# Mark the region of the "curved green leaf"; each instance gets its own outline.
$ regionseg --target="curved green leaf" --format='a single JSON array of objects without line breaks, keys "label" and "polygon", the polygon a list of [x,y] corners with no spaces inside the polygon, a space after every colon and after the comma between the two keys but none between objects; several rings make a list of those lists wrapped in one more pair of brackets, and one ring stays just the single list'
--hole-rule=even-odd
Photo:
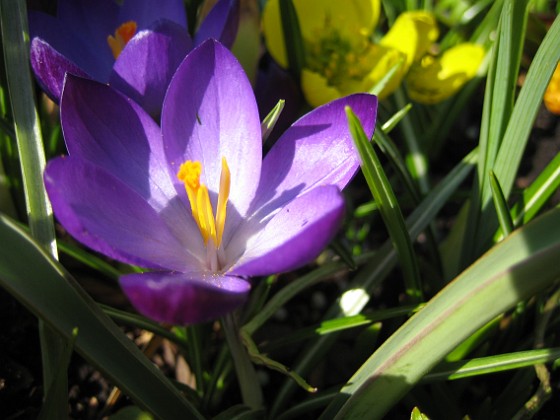
[{"label": "curved green leaf", "polygon": [[547,287],[560,276],[560,267],[557,262],[560,257],[560,209],[555,209],[513,233],[483,256],[439,293],[419,312],[399,328],[362,366],[347,383],[325,412],[322,418],[380,418],[416,383],[432,369],[449,352],[479,328],[499,314]]},{"label": "curved green leaf", "polygon": [[169,419],[176,418],[202,418],[195,408],[187,401],[171,383],[143,354],[124,334],[85,292],[62,266],[55,261],[14,222],[0,214],[0,235],[2,242],[0,249],[0,284],[39,318],[68,339],[72,338],[72,332],[76,327],[79,332],[75,342],[75,348],[80,354],[127,394],[140,406],[161,418]]}]

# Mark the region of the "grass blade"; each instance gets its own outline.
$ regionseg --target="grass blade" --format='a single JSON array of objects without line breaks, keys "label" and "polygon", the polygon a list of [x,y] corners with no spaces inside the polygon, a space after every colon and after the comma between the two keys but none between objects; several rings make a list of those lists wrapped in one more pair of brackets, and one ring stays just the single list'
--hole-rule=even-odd
[{"label": "grass blade", "polygon": [[[33,85],[29,65],[29,50],[26,2],[2,0],[0,4],[0,18],[8,89],[10,94],[18,152],[21,167],[25,200],[29,227],[32,235],[54,258],[58,259],[52,211],[43,183],[42,177],[45,164],[45,158],[40,123],[34,99]],[[65,352],[69,344],[40,320],[39,323],[44,389],[49,390],[49,410],[56,415],[67,415],[67,378],[59,374],[59,355]]]},{"label": "grass blade", "polygon": [[179,392],[171,383],[103,312],[88,294],[84,292],[74,279],[15,223],[4,216],[0,215],[0,234],[3,244],[0,254],[0,285],[16,298],[32,312],[60,334],[69,339],[74,329],[78,328],[79,333],[76,339],[75,348],[83,357],[132,398],[137,404],[161,418],[185,418],[202,419],[201,415]]},{"label": "grass blade", "polygon": [[282,28],[289,68],[295,79],[295,80],[299,80],[301,72],[305,64],[305,56],[304,45],[299,24],[297,13],[292,0],[280,0],[279,3],[280,13],[282,24]]},{"label": "grass blade", "polygon": [[345,385],[338,396],[323,414],[323,418],[380,418],[416,383],[450,351],[479,328],[504,311],[551,285],[560,276],[560,268],[557,263],[560,253],[560,209],[555,209],[517,230],[492,249],[447,286],[420,311],[399,328],[366,362]]},{"label": "grass blade", "polygon": [[[389,240],[371,257],[366,255],[368,264],[362,268],[347,288],[347,292],[359,291],[363,299],[353,301],[348,307],[343,308],[342,301],[345,295],[328,309],[325,319],[331,319],[359,314],[369,301],[371,291],[382,282],[393,268],[397,261],[395,249],[391,245]],[[478,150],[474,149],[430,192],[407,219],[407,226],[410,237],[415,238],[428,226],[435,216],[474,168],[478,154]],[[302,375],[307,374],[331,346],[336,338],[336,333],[316,339],[301,352],[302,356],[293,368]],[[279,390],[271,410],[271,417],[277,414],[286,404],[295,389],[294,383],[287,381]],[[360,257],[356,257],[356,262],[360,264]]]},{"label": "grass blade", "polygon": [[[509,198],[520,163],[535,119],[542,102],[542,98],[551,76],[560,58],[560,17],[557,17],[549,30],[537,52],[529,69],[523,86],[520,91],[502,141],[493,169],[500,182],[503,191],[504,197]],[[486,190],[486,194],[482,198],[482,215],[478,231],[480,236],[477,242],[478,252],[486,247],[497,227],[496,221],[487,205],[491,197],[490,191]]]},{"label": "grass blade", "polygon": [[514,226],[507,203],[498,180],[494,172],[490,171],[489,175],[490,181],[490,185],[493,199],[500,226],[506,237],[514,230]]},{"label": "grass blade", "polygon": [[516,369],[552,362],[560,358],[560,348],[545,349],[531,350],[485,357],[480,358],[449,363],[440,366],[423,378],[422,383],[443,380],[453,380]]},{"label": "grass blade", "polygon": [[398,203],[378,158],[358,119],[348,106],[346,112],[352,137],[361,158],[362,171],[374,198],[379,205],[379,209],[401,262],[405,280],[407,294],[416,302],[422,300],[422,291],[419,272],[416,259],[410,238]]},{"label": "grass blade", "polygon": [[[560,152],[554,158],[538,176],[529,187],[524,190],[520,199],[516,205],[511,210],[512,219],[515,226],[521,226],[532,220],[549,199],[560,186]],[[498,242],[502,238],[503,234],[499,229],[494,236],[494,242]]]}]

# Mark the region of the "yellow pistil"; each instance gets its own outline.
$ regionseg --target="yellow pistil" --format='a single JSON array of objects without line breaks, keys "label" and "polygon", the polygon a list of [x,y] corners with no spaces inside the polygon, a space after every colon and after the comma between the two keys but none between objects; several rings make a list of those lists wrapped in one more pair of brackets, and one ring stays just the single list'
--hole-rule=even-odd
[{"label": "yellow pistil", "polygon": [[202,164],[198,161],[187,161],[182,164],[177,174],[177,178],[184,183],[186,191],[191,207],[192,215],[201,233],[205,246],[208,246],[209,239],[213,242],[212,246],[219,250],[222,240],[226,217],[227,202],[229,197],[230,189],[230,172],[225,157],[222,157],[222,167],[215,219],[209,196],[208,190],[205,185],[200,183],[200,177],[202,170]]},{"label": "yellow pistil", "polygon": [[128,21],[120,25],[115,31],[114,36],[110,34],[107,38],[107,41],[110,48],[115,59],[117,59],[120,54],[126,45],[130,40],[135,35],[137,30],[137,26],[136,22],[132,21]]}]

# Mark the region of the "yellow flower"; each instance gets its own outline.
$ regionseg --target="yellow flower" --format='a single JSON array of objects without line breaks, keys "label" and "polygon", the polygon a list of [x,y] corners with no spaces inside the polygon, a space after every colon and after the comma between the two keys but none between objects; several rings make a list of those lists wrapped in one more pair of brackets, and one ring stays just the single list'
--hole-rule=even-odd
[{"label": "yellow flower", "polygon": [[[410,12],[402,14],[379,44],[372,43],[373,33],[378,21],[380,10],[380,0],[293,0],[300,26],[305,53],[305,67],[302,71],[301,78],[302,89],[307,100],[313,106],[318,106],[333,99],[353,93],[370,91],[380,83],[385,83],[378,95],[382,98],[393,92],[398,86],[414,60],[426,53],[431,43],[437,39],[438,33],[435,18],[431,14],[424,12]],[[263,15],[263,26],[267,48],[275,60],[283,67],[288,66],[279,8],[279,0],[268,0]],[[391,71],[394,72],[390,80],[384,80]]]},{"label": "yellow flower", "polygon": [[432,104],[440,102],[452,96],[476,75],[485,54],[484,48],[479,45],[468,43],[461,43],[445,51],[441,56],[437,57],[426,55],[412,65],[406,79],[409,96],[414,101],[425,104]]},{"label": "yellow flower", "polygon": [[550,112],[560,116],[560,63],[558,63],[547,88],[544,95],[544,103],[546,107]]}]

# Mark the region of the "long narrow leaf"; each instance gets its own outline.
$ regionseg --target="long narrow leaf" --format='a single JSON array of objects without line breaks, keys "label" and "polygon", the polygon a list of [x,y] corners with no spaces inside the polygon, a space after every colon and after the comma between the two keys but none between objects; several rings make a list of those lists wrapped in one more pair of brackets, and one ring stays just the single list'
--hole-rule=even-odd
[{"label": "long narrow leaf", "polygon": [[[43,183],[42,175],[45,165],[45,157],[39,119],[34,100],[33,84],[29,68],[29,50],[26,2],[1,0],[0,5],[0,15],[7,81],[14,120],[18,152],[21,167],[28,222],[32,236],[55,258],[58,258],[55,237],[55,233],[51,207]],[[49,409],[54,416],[65,416],[67,411],[67,383],[66,376],[61,376],[59,358],[61,353],[65,352],[68,345],[64,339],[39,321],[44,388],[49,391]],[[7,241],[3,241],[2,246],[7,248],[13,246]]]},{"label": "long narrow leaf", "polygon": [[[519,201],[511,210],[512,219],[515,226],[523,225],[532,220],[549,199],[560,186],[560,152],[554,158],[538,176],[529,187],[524,190]],[[499,229],[494,236],[494,242],[498,242],[504,234]]]},{"label": "long narrow leaf", "polygon": [[513,223],[507,203],[498,180],[494,172],[490,170],[489,178],[490,176],[490,184],[494,203],[500,226],[502,230],[506,236],[510,234],[513,231],[514,227]]},{"label": "long narrow leaf", "polygon": [[374,198],[379,205],[379,209],[401,262],[406,284],[407,294],[415,301],[421,300],[422,290],[420,283],[420,277],[416,259],[410,238],[408,234],[403,216],[391,186],[378,158],[358,119],[348,106],[346,112],[349,123],[349,127],[355,144],[361,158],[362,171]]},{"label": "long narrow leaf", "polygon": [[518,230],[492,249],[433,298],[423,309],[404,324],[368,359],[342,389],[339,395],[323,414],[323,418],[357,419],[362,418],[380,418],[418,381],[458,344],[491,319],[552,284],[560,274],[560,266],[556,263],[560,257],[560,209],[555,209]]},{"label": "long narrow leaf", "polygon": [[[369,301],[369,293],[386,278],[397,262],[396,253],[389,240],[380,248],[352,281],[346,290],[350,293],[354,291],[363,292],[360,299],[355,300],[346,308],[342,308],[342,299],[331,306],[325,315],[325,319],[331,319],[359,314]],[[407,219],[407,226],[410,237],[414,238],[422,232],[474,168],[478,151],[474,149],[430,192]],[[322,336],[314,341],[302,352],[302,356],[293,368],[302,375],[306,375],[320,358],[322,354],[328,350],[336,338],[336,333],[326,336]],[[287,381],[278,393],[271,410],[271,417],[278,413],[286,404],[295,389],[294,383]]]},{"label": "long narrow leaf", "polygon": [[293,0],[280,0],[279,3],[280,13],[282,24],[282,28],[289,68],[296,80],[299,80],[300,75],[305,63],[305,55],[304,46],[298,19],[297,13],[293,4]]},{"label": "long narrow leaf", "polygon": [[157,416],[165,419],[186,418],[201,419],[202,417],[171,383],[140,351],[81,288],[74,279],[15,223],[4,216],[0,215],[0,236],[3,242],[9,244],[0,254],[0,284],[40,319],[49,324],[52,328],[65,337],[70,338],[75,327],[79,331],[75,344],[76,349],[80,354],[133,399],[136,403]]},{"label": "long narrow leaf", "polygon": [[[503,136],[512,113],[519,66],[522,52],[527,12],[527,0],[518,1],[512,0],[506,0],[502,8],[497,35],[497,41],[493,48],[493,54],[486,85],[480,135],[480,155],[478,163],[478,171],[473,188],[469,212],[468,225],[472,228],[466,229],[462,249],[462,266],[468,265],[476,255],[477,244],[480,243],[480,224],[483,217],[481,213],[487,208],[491,197],[489,181],[486,174],[493,168],[500,147],[503,143]],[[492,211],[491,216],[496,218]],[[502,180],[501,174],[497,175]]]},{"label": "long narrow leaf", "polygon": [[[509,198],[520,163],[535,119],[541,104],[543,95],[552,74],[560,58],[560,17],[557,17],[549,30],[537,52],[529,69],[523,86],[516,102],[493,168],[496,175],[499,179],[505,198]],[[497,226],[496,221],[488,205],[491,198],[490,190],[486,190],[486,194],[482,198],[482,207],[483,211],[479,229],[478,250],[483,249],[491,237]]]},{"label": "long narrow leaf", "polygon": [[437,368],[423,379],[422,382],[429,382],[441,380],[453,380],[486,374],[490,374],[509,370],[532,366],[537,364],[550,363],[560,358],[560,348],[552,348],[546,349],[531,350],[486,357],[451,363],[447,363]]}]

